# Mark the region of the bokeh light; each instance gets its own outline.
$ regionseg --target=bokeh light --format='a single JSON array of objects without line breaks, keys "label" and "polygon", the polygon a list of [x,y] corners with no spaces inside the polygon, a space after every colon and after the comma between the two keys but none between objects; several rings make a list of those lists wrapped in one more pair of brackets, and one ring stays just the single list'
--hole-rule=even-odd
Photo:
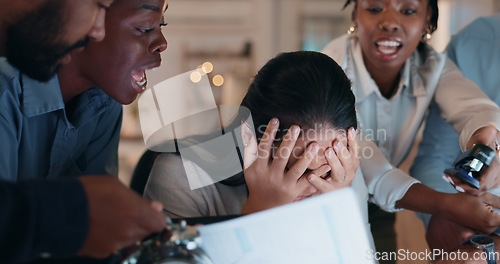
[{"label": "bokeh light", "polygon": [[204,62],[206,63],[203,63],[201,68],[205,73],[209,73],[213,71],[213,64],[209,62]]},{"label": "bokeh light", "polygon": [[197,83],[201,81],[202,76],[199,71],[193,71],[190,75],[190,79],[193,83]]},{"label": "bokeh light", "polygon": [[213,84],[216,86],[222,86],[224,82],[224,80],[223,76],[219,75],[215,75],[212,80]]}]

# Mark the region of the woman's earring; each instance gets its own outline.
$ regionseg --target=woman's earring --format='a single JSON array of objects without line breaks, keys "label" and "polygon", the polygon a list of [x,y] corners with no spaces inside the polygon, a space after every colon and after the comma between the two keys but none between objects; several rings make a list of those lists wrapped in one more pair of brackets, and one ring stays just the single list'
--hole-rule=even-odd
[{"label": "woman's earring", "polygon": [[429,30],[425,30],[422,34],[422,41],[425,42],[429,41],[432,37],[432,36]]},{"label": "woman's earring", "polygon": [[351,25],[348,30],[347,33],[350,37],[352,37],[356,36],[356,30],[357,28],[355,24],[354,23],[352,24]]}]

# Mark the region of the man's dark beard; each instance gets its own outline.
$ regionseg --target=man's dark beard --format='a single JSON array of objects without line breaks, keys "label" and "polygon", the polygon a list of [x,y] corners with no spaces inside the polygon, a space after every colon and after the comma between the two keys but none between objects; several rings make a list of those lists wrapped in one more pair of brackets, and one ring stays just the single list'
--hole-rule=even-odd
[{"label": "man's dark beard", "polygon": [[64,35],[65,21],[64,10],[65,0],[50,0],[36,10],[26,16],[14,25],[10,26],[7,30],[6,48],[7,52],[6,56],[9,62],[23,73],[34,79],[41,81],[48,81],[61,67],[59,60],[72,50],[77,48],[86,46],[88,42],[88,36],[72,45],[64,43],[59,39]]}]

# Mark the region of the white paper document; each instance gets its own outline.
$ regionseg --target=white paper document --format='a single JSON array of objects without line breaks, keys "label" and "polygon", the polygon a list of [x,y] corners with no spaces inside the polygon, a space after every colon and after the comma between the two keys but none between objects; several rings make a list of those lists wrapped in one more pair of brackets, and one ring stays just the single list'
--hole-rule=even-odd
[{"label": "white paper document", "polygon": [[261,212],[218,223],[198,227],[202,240],[202,246],[215,264],[326,264],[345,263],[350,264],[375,263],[367,254],[370,249],[369,237],[354,192],[350,187]]}]

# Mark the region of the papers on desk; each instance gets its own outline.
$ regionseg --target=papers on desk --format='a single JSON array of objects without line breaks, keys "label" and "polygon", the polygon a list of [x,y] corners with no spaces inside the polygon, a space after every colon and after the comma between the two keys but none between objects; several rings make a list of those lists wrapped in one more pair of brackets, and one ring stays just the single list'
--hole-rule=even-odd
[{"label": "papers on desk", "polygon": [[198,227],[202,240],[202,246],[216,264],[296,264],[374,263],[367,255],[370,249],[370,238],[359,209],[355,194],[351,188],[345,188],[340,190],[261,212],[218,223]]}]

